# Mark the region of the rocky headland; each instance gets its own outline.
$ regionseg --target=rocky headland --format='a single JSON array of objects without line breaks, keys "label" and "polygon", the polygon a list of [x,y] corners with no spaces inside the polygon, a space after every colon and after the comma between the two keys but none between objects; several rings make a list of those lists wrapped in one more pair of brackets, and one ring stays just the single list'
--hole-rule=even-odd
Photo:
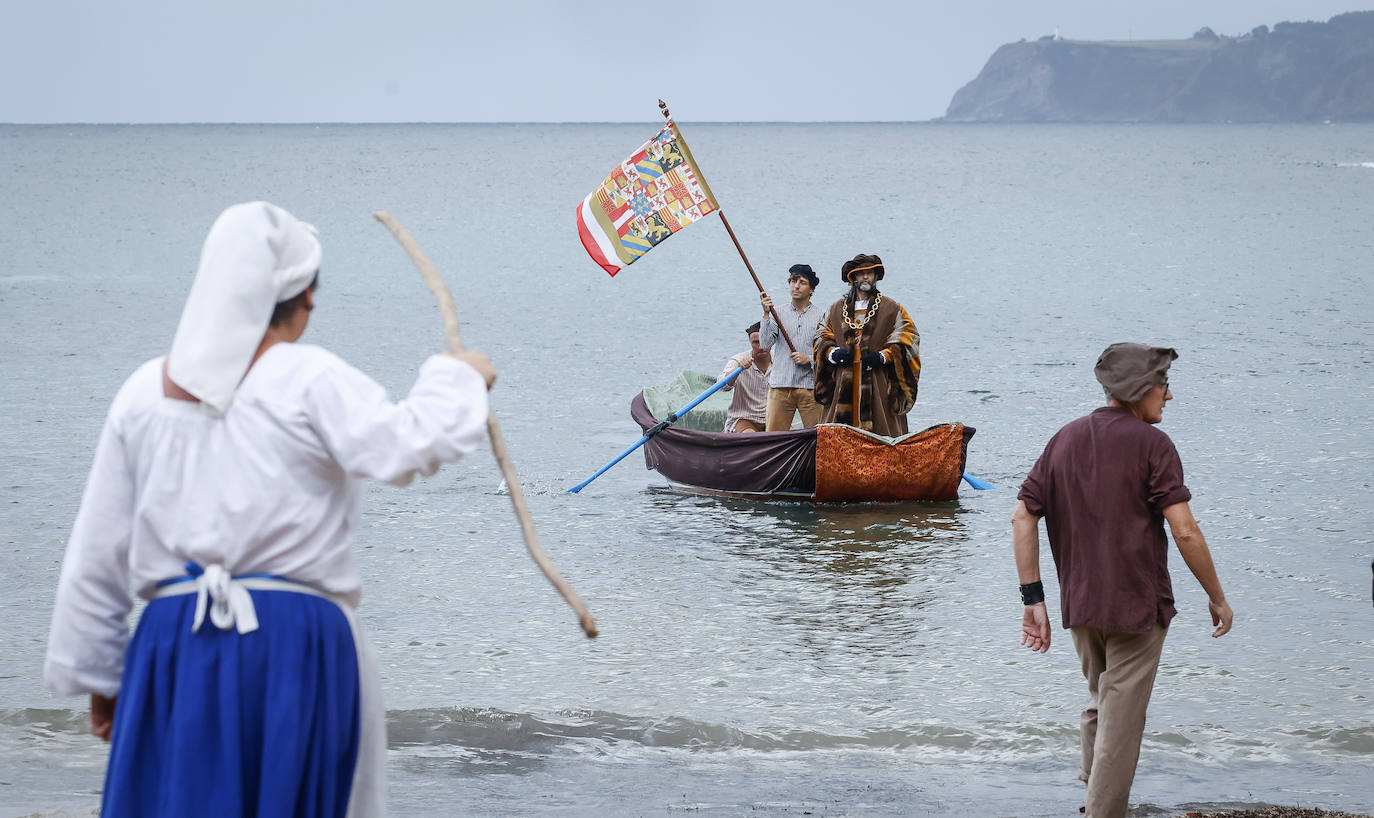
[{"label": "rocky headland", "polygon": [[977,77],[954,94],[943,121],[966,122],[1278,122],[1374,121],[1374,10],[1341,14],[1325,22],[1285,22],[1256,28],[1241,36],[1219,36],[1205,26],[1187,40],[1141,41],[1082,41],[1049,36],[999,47]]}]

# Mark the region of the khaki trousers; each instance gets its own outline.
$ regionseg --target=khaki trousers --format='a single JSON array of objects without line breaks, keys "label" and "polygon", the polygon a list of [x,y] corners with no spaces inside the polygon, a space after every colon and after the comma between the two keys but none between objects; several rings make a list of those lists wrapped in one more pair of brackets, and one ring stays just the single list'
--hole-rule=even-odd
[{"label": "khaki trousers", "polygon": [[739,433],[751,433],[764,431],[764,426],[756,421],[746,418],[737,418],[734,427],[728,431]]},{"label": "khaki trousers", "polygon": [[766,431],[782,431],[791,429],[795,412],[800,414],[804,428],[811,428],[819,424],[822,414],[822,407],[814,401],[813,390],[805,388],[770,388],[766,408]]},{"label": "khaki trousers", "polygon": [[1141,634],[1106,631],[1094,628],[1076,627],[1070,630],[1089,688],[1090,700],[1081,717],[1082,759],[1078,777],[1087,784],[1086,815],[1095,818],[1119,818],[1126,814],[1130,790],[1136,770],[1148,707],[1167,629],[1156,624],[1152,630]]}]

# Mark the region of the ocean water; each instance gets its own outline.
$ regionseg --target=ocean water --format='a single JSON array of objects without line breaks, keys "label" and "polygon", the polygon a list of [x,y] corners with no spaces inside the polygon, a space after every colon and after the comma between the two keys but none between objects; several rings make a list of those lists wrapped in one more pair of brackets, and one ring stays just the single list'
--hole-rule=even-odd
[{"label": "ocean water", "polygon": [[466,344],[490,352],[501,375],[492,399],[545,550],[591,607],[603,633],[590,641],[527,557],[495,461],[486,450],[409,488],[372,487],[357,551],[366,584],[360,613],[381,655],[389,714],[391,801],[394,815],[1076,815],[1077,721],[1087,693],[1066,631],[1044,657],[1022,649],[1009,520],[1017,486],[1054,430],[1102,402],[1091,365],[1106,344],[1125,339],[1177,347],[1164,428],[1175,440],[1237,624],[1214,641],[1204,596],[1175,554],[1172,563],[1179,613],[1166,643],[1132,798],[1138,814],[1179,814],[1200,805],[1275,803],[1374,812],[1374,626],[1370,566],[1374,551],[1374,252],[1374,126],[1119,126],[786,125],[681,123],[691,147],[759,275],[781,301],[788,265],[807,261],[823,275],[817,302],[840,296],[839,263],[862,251],[887,261],[883,291],[908,307],[921,332],[924,370],[912,428],[955,420],[976,427],[968,469],[999,487],[946,504],[814,506],[713,500],[676,494],[634,454],[577,495],[564,494],[640,436],[627,407],[636,391],[690,368],[715,374],[757,316],[757,294],[719,219],[691,226],[612,280],[586,257],[574,232],[573,207],[658,124],[627,125],[331,126],[0,126],[0,732],[0,817],[96,809],[107,747],[85,733],[85,701],[52,696],[39,678],[57,572],[105,409],[127,373],[168,347],[207,227],[226,204],[266,197],[319,226],[326,250],[322,286],[307,339],[330,347],[403,396],[424,356],[444,345],[438,310],[405,255],[370,213],[386,209],[409,229],[453,287]]}]

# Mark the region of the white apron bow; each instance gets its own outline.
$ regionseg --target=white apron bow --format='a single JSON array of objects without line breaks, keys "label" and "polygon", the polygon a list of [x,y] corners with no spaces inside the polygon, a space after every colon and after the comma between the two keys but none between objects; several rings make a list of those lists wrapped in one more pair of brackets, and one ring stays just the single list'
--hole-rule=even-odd
[{"label": "white apron bow", "polygon": [[205,567],[203,573],[195,579],[197,599],[192,631],[197,633],[204,620],[208,602],[210,621],[222,631],[234,626],[241,635],[257,630],[259,625],[250,593],[243,583],[233,578],[222,565],[213,564]]}]

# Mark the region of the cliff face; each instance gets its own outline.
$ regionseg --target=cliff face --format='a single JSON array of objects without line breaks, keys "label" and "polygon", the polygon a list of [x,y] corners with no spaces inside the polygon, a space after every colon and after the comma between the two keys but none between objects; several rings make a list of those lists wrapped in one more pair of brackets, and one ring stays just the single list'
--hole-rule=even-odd
[{"label": "cliff face", "polygon": [[945,121],[1062,122],[1374,121],[1374,11],[1339,15],[1324,23],[1278,23],[1271,32],[1263,26],[1240,38],[1216,38],[1206,28],[1191,40],[1142,42],[1095,42],[1047,39],[1004,45],[994,53],[977,78],[954,94]]}]

